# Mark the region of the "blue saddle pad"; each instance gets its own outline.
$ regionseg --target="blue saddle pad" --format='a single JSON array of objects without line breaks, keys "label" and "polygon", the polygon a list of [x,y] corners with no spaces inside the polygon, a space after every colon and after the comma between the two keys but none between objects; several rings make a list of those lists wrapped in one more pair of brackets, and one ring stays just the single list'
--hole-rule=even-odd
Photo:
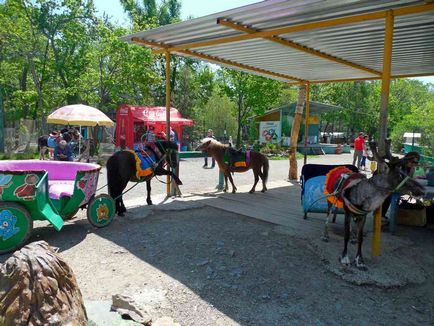
[{"label": "blue saddle pad", "polygon": [[144,154],[141,154],[143,153],[139,151],[135,151],[136,155],[137,155],[141,162],[140,166],[142,170],[145,170],[151,167],[153,167],[154,162],[156,162],[156,158],[154,154],[149,151],[147,151],[148,155]]}]

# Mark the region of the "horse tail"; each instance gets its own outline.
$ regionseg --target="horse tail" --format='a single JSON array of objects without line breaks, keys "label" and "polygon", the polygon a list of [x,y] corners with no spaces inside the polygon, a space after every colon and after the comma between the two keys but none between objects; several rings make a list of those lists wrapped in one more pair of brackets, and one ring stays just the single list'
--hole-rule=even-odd
[{"label": "horse tail", "polygon": [[262,168],[263,170],[263,179],[264,183],[266,183],[268,178],[269,170],[269,161],[267,157],[265,156],[263,156],[263,160],[264,159]]}]

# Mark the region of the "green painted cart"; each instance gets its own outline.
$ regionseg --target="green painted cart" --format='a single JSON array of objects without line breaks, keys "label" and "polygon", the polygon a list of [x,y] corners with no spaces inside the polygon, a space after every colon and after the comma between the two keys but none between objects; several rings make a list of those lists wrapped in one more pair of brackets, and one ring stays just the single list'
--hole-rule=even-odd
[{"label": "green painted cart", "polygon": [[109,195],[103,194],[95,196],[99,174],[101,167],[96,164],[69,162],[29,160],[16,161],[11,160],[7,161],[0,161],[0,254],[16,250],[26,243],[32,232],[34,220],[48,220],[57,231],[61,230],[65,219],[73,217],[80,208],[87,208],[87,216],[90,223],[96,227],[104,227],[111,223],[115,214],[115,207],[113,199]]}]

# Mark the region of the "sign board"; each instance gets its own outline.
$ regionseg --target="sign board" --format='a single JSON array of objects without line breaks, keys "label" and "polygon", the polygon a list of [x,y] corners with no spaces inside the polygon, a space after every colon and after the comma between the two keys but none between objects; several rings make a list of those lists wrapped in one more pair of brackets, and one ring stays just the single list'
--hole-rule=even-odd
[{"label": "sign board", "polygon": [[260,122],[259,131],[259,141],[261,144],[266,143],[277,143],[280,141],[281,133],[281,125],[280,121],[262,121]]}]

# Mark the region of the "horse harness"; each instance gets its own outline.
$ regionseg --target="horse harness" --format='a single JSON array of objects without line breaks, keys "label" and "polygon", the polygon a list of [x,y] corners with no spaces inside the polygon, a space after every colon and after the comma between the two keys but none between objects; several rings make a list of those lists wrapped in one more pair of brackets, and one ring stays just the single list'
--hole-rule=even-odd
[{"label": "horse harness", "polygon": [[324,192],[327,196],[327,200],[334,205],[339,208],[346,208],[355,215],[365,215],[370,212],[368,212],[353,204],[351,202],[347,197],[348,191],[359,183],[367,177],[363,174],[354,172],[349,169],[345,167],[337,167],[329,172],[326,177]]},{"label": "horse harness", "polygon": [[250,167],[251,154],[250,150],[245,151],[239,150],[237,150],[231,147],[229,147],[225,150],[224,155],[224,162],[229,165],[230,169],[231,168]]}]

